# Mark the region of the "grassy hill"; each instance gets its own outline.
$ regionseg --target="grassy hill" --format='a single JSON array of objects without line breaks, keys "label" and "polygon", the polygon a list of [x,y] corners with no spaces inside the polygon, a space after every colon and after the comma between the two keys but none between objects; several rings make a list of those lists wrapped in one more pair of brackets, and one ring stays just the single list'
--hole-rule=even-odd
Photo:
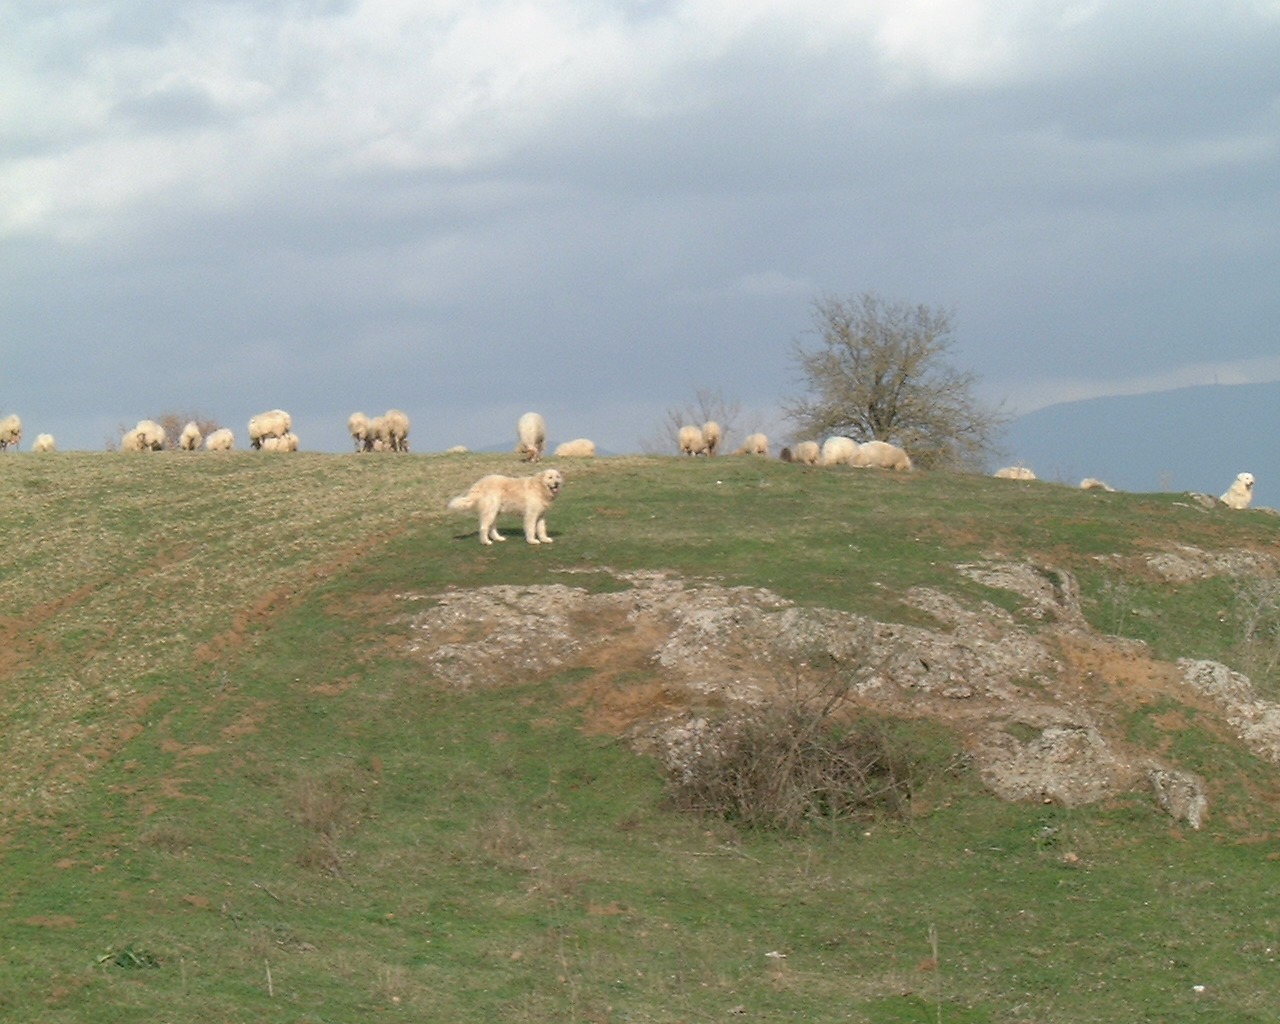
[{"label": "grassy hill", "polygon": [[[809,469],[752,459],[611,458],[567,466],[568,485],[549,517],[554,547],[528,547],[508,521],[506,545],[479,546],[472,517],[443,512],[444,501],[487,471],[521,472],[510,455],[370,457],[366,456],[0,455],[0,719],[1,1019],[19,1021],[698,1021],[715,1019],[913,1021],[1271,1021],[1280,987],[1278,770],[1250,752],[1213,708],[1174,689],[1124,689],[1120,674],[1080,673],[1118,742],[1206,778],[1212,811],[1199,832],[1169,818],[1140,787],[1085,806],[998,800],[971,769],[924,777],[905,817],[878,811],[789,831],[752,830],[675,809],[659,761],[636,752],[626,725],[674,701],[659,663],[564,657],[550,670],[517,660],[464,688],[447,682],[447,662],[414,655],[422,614],[450,594],[497,585],[620,593],[638,571],[768,592],[791,603],[946,633],[913,596],[922,587],[1035,632],[1048,629],[1017,595],[956,568],[994,559],[1052,565],[1079,580],[1082,611],[1097,634],[1145,641],[1151,659],[1213,658],[1252,672],[1264,695],[1275,691],[1265,666],[1267,631],[1245,634],[1250,579],[1280,553],[1280,521],[1262,514],[1203,510],[1173,494],[1100,494],[966,476]],[[1263,560],[1171,581],[1143,560],[1176,544]],[[933,750],[962,750],[967,736],[912,717],[886,724]],[[578,623],[622,644],[627,623]],[[450,642],[465,646],[482,625],[459,620]]]}]

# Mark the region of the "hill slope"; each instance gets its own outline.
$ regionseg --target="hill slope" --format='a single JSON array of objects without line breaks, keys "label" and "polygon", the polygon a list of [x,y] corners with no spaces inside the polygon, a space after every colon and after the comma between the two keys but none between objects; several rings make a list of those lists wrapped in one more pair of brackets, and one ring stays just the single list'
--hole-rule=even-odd
[{"label": "hill slope", "polygon": [[[18,1020],[357,1020],[376,1013],[434,1020],[695,1020],[742,1012],[764,1018],[899,1020],[952,1020],[1266,1019],[1275,1001],[1277,773],[1267,746],[1273,601],[1280,532],[1270,516],[1202,509],[1173,495],[1103,494],[962,476],[805,468],[752,459],[619,458],[574,464],[549,519],[554,546],[530,547],[505,520],[508,543],[481,548],[472,517],[443,513],[444,499],[487,471],[528,472],[510,456],[274,457],[245,452],[227,458],[88,454],[0,457],[0,498],[10,515],[0,558],[0,739],[4,930],[11,936],[0,979],[0,1017]],[[905,819],[873,806],[789,834],[676,811],[666,781],[691,763],[680,742],[807,687],[826,658],[852,672],[854,709],[919,763]],[[1155,806],[1146,764],[1203,779],[1209,814],[1198,832]],[[1214,658],[1254,673],[1262,698],[1225,672],[1191,680],[1173,658]],[[940,964],[930,961],[929,926],[939,934]],[[1035,775],[1056,758],[1071,771]]]},{"label": "hill slope", "polygon": [[1280,382],[1263,384],[1201,386],[1145,395],[1102,398],[1051,406],[1020,417],[1011,424],[1004,444],[1012,457],[1033,468],[1041,478],[1076,484],[1087,475],[1104,479],[1112,485],[1130,491],[1198,491],[1215,495],[1223,493],[1239,471],[1251,471],[1256,477],[1255,503],[1280,507]]}]

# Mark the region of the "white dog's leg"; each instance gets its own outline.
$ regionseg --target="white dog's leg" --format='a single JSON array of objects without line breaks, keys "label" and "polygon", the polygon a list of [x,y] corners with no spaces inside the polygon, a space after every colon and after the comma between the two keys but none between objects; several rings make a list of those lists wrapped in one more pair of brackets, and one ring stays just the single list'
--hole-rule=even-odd
[{"label": "white dog's leg", "polygon": [[480,521],[480,539],[482,544],[488,545],[492,544],[493,540],[505,541],[495,526],[496,516],[496,511],[485,509],[481,512]]},{"label": "white dog's leg", "polygon": [[545,516],[538,518],[536,532],[538,539],[543,543],[553,543],[547,532]]},{"label": "white dog's leg", "polygon": [[541,542],[538,535],[537,513],[531,509],[525,512],[524,521],[524,531],[527,542],[531,544],[537,544]]}]

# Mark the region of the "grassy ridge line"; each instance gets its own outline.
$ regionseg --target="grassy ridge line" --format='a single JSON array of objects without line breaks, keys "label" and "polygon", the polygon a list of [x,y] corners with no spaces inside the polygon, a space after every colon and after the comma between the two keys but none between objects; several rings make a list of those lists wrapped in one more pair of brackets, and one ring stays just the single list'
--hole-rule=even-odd
[{"label": "grassy ridge line", "polygon": [[[149,691],[177,671],[212,671],[226,646],[240,643],[253,622],[306,589],[327,570],[416,520],[444,515],[444,500],[485,472],[528,473],[510,456],[375,458],[304,454],[279,460],[244,451],[226,457],[81,453],[0,459],[0,498],[10,523],[0,555],[0,604],[5,616],[0,668],[8,682],[1,695],[0,814],[38,813],[58,803],[137,728]],[[791,598],[909,622],[920,616],[896,600],[910,585],[925,584],[1017,608],[1016,597],[960,579],[952,564],[990,554],[1042,558],[1081,572],[1096,592],[1106,582],[1090,555],[1134,553],[1175,538],[1193,543],[1277,548],[1274,523],[1253,515],[1213,515],[1175,506],[1175,496],[1087,494],[1054,485],[1024,485],[967,476],[810,470],[752,459],[685,460],[624,457],[568,463],[569,484],[550,521],[567,546],[519,570],[543,580],[550,564],[601,563],[620,568],[662,567],[773,588]],[[1231,638],[1204,606],[1225,600],[1210,584],[1170,602],[1164,588],[1150,595],[1159,615],[1131,621],[1134,634],[1155,642],[1161,653],[1225,654]],[[423,574],[442,585],[504,579],[521,560],[507,559],[486,573],[470,562]],[[458,536],[471,529],[470,517],[456,516]],[[1094,601],[1098,620],[1108,619],[1105,602]]]}]

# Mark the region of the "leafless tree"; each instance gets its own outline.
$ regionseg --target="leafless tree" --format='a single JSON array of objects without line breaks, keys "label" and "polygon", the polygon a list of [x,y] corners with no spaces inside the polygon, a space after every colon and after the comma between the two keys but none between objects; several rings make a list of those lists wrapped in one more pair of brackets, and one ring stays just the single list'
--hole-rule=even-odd
[{"label": "leafless tree", "polygon": [[1001,409],[984,405],[973,392],[979,380],[973,372],[956,369],[946,358],[952,346],[953,316],[951,311],[901,302],[887,302],[871,292],[851,299],[826,296],[814,302],[812,335],[819,341],[813,348],[798,340],[793,349],[807,393],[784,404],[784,410],[803,436],[846,435],[857,441],[884,440],[904,447],[917,465],[926,468],[982,468],[996,451],[996,439],[1008,418]]}]

